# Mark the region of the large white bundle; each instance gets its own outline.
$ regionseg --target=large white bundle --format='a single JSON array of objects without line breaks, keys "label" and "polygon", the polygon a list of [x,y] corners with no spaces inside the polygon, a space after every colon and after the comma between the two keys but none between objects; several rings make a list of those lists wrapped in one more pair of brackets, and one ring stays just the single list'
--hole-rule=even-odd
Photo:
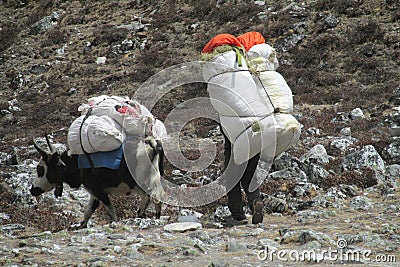
[{"label": "large white bundle", "polygon": [[293,113],[293,99],[292,92],[290,88],[281,74],[275,71],[264,71],[259,73],[257,78],[257,74],[253,75],[253,77],[257,85],[260,90],[265,90],[267,94],[275,109],[277,109],[282,113]]},{"label": "large white bundle", "polygon": [[265,116],[273,112],[273,108],[266,98],[265,93],[258,89],[249,71],[244,58],[243,58],[241,66],[237,63],[235,51],[229,51],[215,57],[211,62],[206,63],[203,72],[205,80],[208,81],[208,90],[211,100],[211,102],[214,107],[221,116],[237,116],[242,117],[261,116]]},{"label": "large white bundle", "polygon": [[152,136],[157,140],[162,140],[168,136],[166,128],[162,121],[161,121],[157,119],[156,120],[153,126],[152,131]]},{"label": "large white bundle", "polygon": [[127,135],[138,136],[143,136],[150,132],[151,127],[155,120],[153,116],[148,109],[141,105],[136,101],[130,100],[129,98],[116,96],[109,96],[104,95],[96,97],[88,99],[88,103],[81,105],[78,109],[82,115],[86,114],[91,107],[91,114],[98,116],[108,116],[113,119],[123,128]]},{"label": "large white bundle", "polygon": [[[280,113],[274,114],[276,121],[275,130],[276,128],[276,138],[275,157],[276,157],[294,145],[299,139],[301,132],[301,126],[299,122],[290,114],[285,114]],[[265,147],[261,152],[261,159],[267,160],[270,154],[268,150],[270,150],[273,148]]]},{"label": "large white bundle", "polygon": [[246,131],[239,135],[233,143],[233,150],[234,160],[236,164],[241,164],[253,157],[261,151],[260,159],[267,162],[274,158],[289,148],[298,141],[300,134],[300,125],[292,115],[288,114],[280,114],[278,113],[259,120],[253,123],[253,126],[248,128]]},{"label": "large white bundle", "polygon": [[220,121],[225,133],[231,141],[233,143],[237,136],[253,123],[255,117],[263,117],[267,116],[273,112],[273,108],[264,90],[260,90],[257,86],[249,70],[243,57],[240,67],[238,63],[235,51],[229,51],[215,57],[211,62],[206,63],[203,70],[204,79],[208,81],[208,90],[212,105],[220,115]]},{"label": "large white bundle", "polygon": [[275,70],[279,67],[279,63],[277,58],[275,49],[269,45],[265,43],[261,44],[259,44],[252,46],[246,54],[247,54],[249,63],[250,63],[253,70],[259,72],[269,70]]},{"label": "large white bundle", "polygon": [[288,114],[274,113],[274,108],[283,113],[289,113],[293,111],[293,105],[292,92],[283,77],[277,72],[273,71],[278,65],[274,49],[266,44],[252,46],[250,53],[250,62],[257,71],[261,71],[259,78],[249,72],[244,57],[239,67],[237,55],[234,51],[229,51],[215,57],[212,61],[205,64],[203,71],[204,78],[208,83],[208,90],[212,104],[219,114],[222,129],[233,145],[234,160],[236,164],[241,164],[261,152],[261,160],[269,161],[290,147],[298,140],[300,133],[300,125],[294,117]]},{"label": "large white bundle", "polygon": [[85,117],[84,115],[77,118],[71,125],[68,132],[68,145],[70,149],[69,154],[83,154],[82,146],[87,153],[92,153],[102,151],[109,151],[114,150],[120,147],[125,139],[125,135],[120,125],[119,125],[111,118],[107,116],[101,116],[91,115],[83,122]]}]

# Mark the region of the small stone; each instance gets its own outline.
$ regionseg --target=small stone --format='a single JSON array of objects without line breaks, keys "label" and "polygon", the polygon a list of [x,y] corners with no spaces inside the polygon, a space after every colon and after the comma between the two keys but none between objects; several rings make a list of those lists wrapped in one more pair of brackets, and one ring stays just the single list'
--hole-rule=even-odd
[{"label": "small stone", "polygon": [[306,163],[306,164],[313,163],[323,165],[330,162],[329,161],[333,158],[332,157],[328,155],[324,146],[320,144],[317,145],[313,147],[313,148],[300,158],[300,161]]},{"label": "small stone", "polygon": [[331,15],[330,15],[328,16],[324,19],[324,23],[327,28],[335,28],[338,24],[339,23],[337,19],[335,19],[337,18]]},{"label": "small stone", "polygon": [[360,108],[355,108],[357,109],[353,109],[349,114],[349,118],[353,120],[362,119],[366,118],[365,117],[364,113],[363,112]]},{"label": "small stone", "polygon": [[182,232],[197,230],[202,228],[202,226],[200,223],[190,222],[178,222],[176,223],[168,224],[164,226],[164,231],[169,232],[177,232],[184,233]]},{"label": "small stone", "polygon": [[97,65],[101,64],[105,64],[107,59],[106,57],[98,57],[96,60],[96,64],[99,64]]},{"label": "small stone", "polygon": [[245,244],[241,243],[240,243],[235,239],[231,239],[233,240],[229,240],[226,245],[226,251],[229,252],[237,252],[247,250],[247,246]]},{"label": "small stone", "polygon": [[120,254],[122,252],[122,248],[121,247],[116,245],[116,246],[113,247],[113,251],[118,254]]},{"label": "small stone", "polygon": [[264,238],[257,241],[257,246],[261,249],[263,249],[267,247],[270,249],[274,249],[274,250],[278,248],[279,244],[275,241],[268,238]]},{"label": "small stone", "polygon": [[186,216],[179,216],[177,220],[179,222],[189,222],[200,223],[202,222],[198,219],[199,218],[193,215],[188,215]]},{"label": "small stone", "polygon": [[214,219],[218,221],[226,221],[226,220],[231,214],[229,210],[228,206],[218,206],[214,214]]},{"label": "small stone", "polygon": [[341,151],[341,152],[345,152],[354,142],[353,141],[346,138],[342,138],[344,139],[337,139],[333,140],[330,144],[330,146],[335,148]]},{"label": "small stone", "polygon": [[340,134],[346,136],[350,136],[351,134],[351,128],[349,127],[345,127],[346,128],[342,128],[340,131]]},{"label": "small stone", "polygon": [[392,141],[388,146],[383,149],[382,153],[382,157],[390,164],[400,164],[400,137],[394,137],[393,136]]},{"label": "small stone", "polygon": [[77,93],[77,89],[73,87],[72,88],[71,87],[67,93],[69,96]]},{"label": "small stone", "polygon": [[366,211],[373,207],[373,203],[372,202],[369,198],[362,196],[356,196],[358,197],[354,197],[350,202],[350,206],[357,210],[364,211]]},{"label": "small stone", "polygon": [[128,257],[132,259],[144,259],[144,255],[137,250],[142,246],[140,244],[136,244],[132,246],[127,254]]}]

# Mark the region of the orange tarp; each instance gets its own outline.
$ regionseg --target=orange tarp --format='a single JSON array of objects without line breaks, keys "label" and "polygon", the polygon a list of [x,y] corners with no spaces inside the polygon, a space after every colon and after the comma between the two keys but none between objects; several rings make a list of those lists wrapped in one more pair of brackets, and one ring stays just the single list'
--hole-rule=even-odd
[{"label": "orange tarp", "polygon": [[253,46],[259,44],[265,43],[265,40],[261,33],[257,32],[248,32],[246,33],[241,35],[237,37],[237,38],[241,44],[242,44],[246,51],[247,51]]},{"label": "orange tarp", "polygon": [[242,47],[242,46],[238,39],[234,36],[230,34],[219,34],[212,38],[204,47],[202,51],[202,53],[209,53],[213,52],[214,48],[218,47],[219,46],[226,45]]}]

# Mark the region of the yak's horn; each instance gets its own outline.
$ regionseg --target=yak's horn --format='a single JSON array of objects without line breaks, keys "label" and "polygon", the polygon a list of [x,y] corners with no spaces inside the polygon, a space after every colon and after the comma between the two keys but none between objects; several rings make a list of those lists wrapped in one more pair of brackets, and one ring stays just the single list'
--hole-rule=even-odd
[{"label": "yak's horn", "polygon": [[34,137],[33,140],[33,142],[34,146],[38,152],[39,152],[43,159],[47,159],[48,157],[48,153],[41,148],[40,147],[36,141]]},{"label": "yak's horn", "polygon": [[50,150],[51,155],[52,154],[56,152],[56,150],[52,144],[51,144],[47,134],[47,132],[45,136],[47,144]]}]

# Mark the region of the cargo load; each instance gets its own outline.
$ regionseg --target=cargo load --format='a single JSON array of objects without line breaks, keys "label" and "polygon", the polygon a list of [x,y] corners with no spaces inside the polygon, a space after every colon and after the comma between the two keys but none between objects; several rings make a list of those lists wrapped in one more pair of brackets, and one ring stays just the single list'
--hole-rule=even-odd
[{"label": "cargo load", "polygon": [[[219,114],[222,129],[233,145],[234,160],[236,164],[241,164],[261,152],[261,160],[269,161],[292,146],[298,140],[300,133],[300,125],[292,115],[293,109],[293,100],[291,90],[282,76],[274,70],[279,66],[275,50],[267,44],[263,43],[265,41],[259,33],[252,32],[246,35],[239,36],[238,40],[244,42],[238,47],[235,41],[224,49],[218,49],[215,45],[209,53],[213,56],[204,64],[203,75],[208,84],[207,88],[213,106]],[[219,43],[212,40],[208,43]],[[224,42],[224,46],[229,45]]]},{"label": "cargo load", "polygon": [[100,152],[111,151],[119,148],[124,142],[127,137],[140,138],[151,135],[160,140],[166,137],[167,133],[164,124],[155,118],[148,109],[134,100],[124,97],[103,95],[87,99],[89,100],[77,109],[82,113],[71,125],[68,132],[68,143],[70,150],[69,154],[80,154]]}]

